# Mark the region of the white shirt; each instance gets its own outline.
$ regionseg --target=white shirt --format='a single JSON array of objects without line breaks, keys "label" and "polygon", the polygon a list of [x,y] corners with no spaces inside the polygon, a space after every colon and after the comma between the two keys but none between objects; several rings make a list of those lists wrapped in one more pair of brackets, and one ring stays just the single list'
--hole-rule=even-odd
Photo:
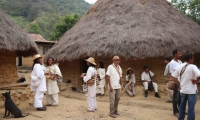
[{"label": "white shirt", "polygon": [[144,71],[141,75],[141,80],[143,81],[144,80],[151,81],[151,79],[149,75],[149,74],[150,72],[151,77],[155,76],[154,75],[154,73],[150,71],[149,72],[149,73],[147,73]]},{"label": "white shirt", "polygon": [[[200,72],[196,65],[190,64],[186,67],[186,68],[180,79],[180,84],[181,88],[180,92],[186,94],[196,94],[197,90],[197,85],[192,83],[191,79],[192,81],[192,79],[196,80],[198,76],[199,77],[200,76]],[[172,75],[173,77],[178,78],[180,75],[180,73],[182,69],[187,63],[186,62],[177,67],[175,71]]]},{"label": "white shirt", "polygon": [[119,69],[120,74],[119,74],[113,65],[115,64],[110,64],[112,65],[109,65],[107,70],[106,75],[110,76],[110,83],[113,89],[120,89],[121,88],[120,81],[120,77],[122,77],[122,71],[120,66],[119,65],[117,66]]},{"label": "white shirt", "polygon": [[172,75],[175,71],[177,67],[178,66],[183,63],[180,61],[182,60],[178,60],[178,62],[173,59],[172,59],[170,63],[170,72]]},{"label": "white shirt", "polygon": [[131,79],[129,79],[129,75],[126,75],[126,81],[130,81],[129,82],[128,84],[132,83],[135,84],[136,82],[135,78],[135,74],[132,74],[131,77]]},{"label": "white shirt", "polygon": [[169,67],[170,69],[170,63],[168,63],[165,68],[164,75],[166,78],[168,76],[170,72]]},{"label": "white shirt", "polygon": [[38,87],[34,86],[35,82],[32,80],[31,79],[31,84],[30,88],[31,86],[31,91],[47,91],[46,86],[46,78],[44,74],[44,70],[42,66],[43,65],[41,65],[38,63],[34,65],[33,69],[32,74],[34,73],[34,76],[38,79],[36,80],[40,82],[39,83]]},{"label": "white shirt", "polygon": [[[96,74],[97,73],[95,68],[93,67],[89,67],[87,71],[86,75],[83,79],[85,83],[86,82],[92,78],[92,76]],[[86,93],[86,96],[92,97],[96,97],[96,80],[94,84],[95,85],[89,86],[88,87],[88,93]]]}]

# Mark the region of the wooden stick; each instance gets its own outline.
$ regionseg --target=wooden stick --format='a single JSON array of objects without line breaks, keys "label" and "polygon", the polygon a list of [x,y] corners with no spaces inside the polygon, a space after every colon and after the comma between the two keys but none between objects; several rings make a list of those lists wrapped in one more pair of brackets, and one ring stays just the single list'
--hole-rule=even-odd
[{"label": "wooden stick", "polygon": [[27,82],[23,83],[19,83],[7,85],[4,85],[0,86],[0,89],[5,88],[18,86],[25,85],[30,85],[30,83],[25,83]]}]

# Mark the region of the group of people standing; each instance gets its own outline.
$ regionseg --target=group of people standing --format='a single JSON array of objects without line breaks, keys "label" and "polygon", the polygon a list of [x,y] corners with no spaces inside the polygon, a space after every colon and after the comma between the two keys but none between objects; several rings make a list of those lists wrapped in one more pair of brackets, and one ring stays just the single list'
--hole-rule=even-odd
[{"label": "group of people standing", "polygon": [[[175,50],[172,52],[173,58],[170,62],[170,60],[169,58],[165,58],[164,63],[166,63],[166,67],[165,69],[164,76],[166,77],[166,81],[167,85],[168,86],[169,82],[170,79],[174,81],[175,81],[175,86],[174,84],[173,90],[168,89],[169,88],[167,87],[168,95],[168,100],[165,102],[172,102],[174,116],[178,117],[178,120],[184,120],[186,114],[187,116],[188,114],[187,119],[190,120],[195,120],[195,106],[197,99],[197,94],[198,90],[197,89],[197,85],[196,85],[200,79],[200,71],[197,67],[197,66],[193,64],[194,62],[194,57],[192,54],[188,54],[184,56],[184,58],[185,62],[183,64],[180,59],[181,55],[181,53],[179,50]],[[188,101],[188,112],[186,112],[186,105]]]},{"label": "group of people standing", "polygon": [[[35,92],[34,97],[34,107],[39,111],[44,111],[47,109],[46,106],[56,106],[59,104],[59,100],[58,95],[59,91],[57,79],[59,79],[63,76],[62,75],[59,68],[55,63],[54,65],[54,59],[52,58],[48,58],[46,64],[46,68],[43,64],[42,66],[42,56],[38,54],[34,56],[34,61],[32,69],[31,78],[31,91],[33,91]],[[46,94],[46,101],[47,105],[45,106],[43,106],[42,101],[43,103],[44,94]]]}]

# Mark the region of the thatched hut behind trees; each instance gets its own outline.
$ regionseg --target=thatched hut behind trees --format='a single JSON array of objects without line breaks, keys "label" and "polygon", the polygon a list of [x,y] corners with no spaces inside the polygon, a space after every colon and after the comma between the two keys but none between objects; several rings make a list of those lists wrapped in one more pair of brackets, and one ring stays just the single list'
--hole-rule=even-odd
[{"label": "thatched hut behind trees", "polygon": [[15,23],[1,10],[0,11],[0,54],[0,86],[9,84],[14,83],[18,80],[17,70],[16,61],[16,57],[21,56],[25,57],[30,56],[34,56],[32,55],[37,54],[37,47],[34,41],[32,41],[28,35]]},{"label": "thatched hut behind trees", "polygon": [[[45,55],[46,55],[45,59],[50,56],[60,63],[61,70],[64,76],[64,80],[70,79],[75,86],[81,86],[81,81],[79,78],[80,73],[86,72],[86,65],[84,58],[90,56],[95,57],[96,61],[104,61],[106,68],[111,62],[112,56],[119,55],[121,59],[121,66],[125,75],[127,67],[132,67],[136,76],[137,81],[141,81],[140,76],[144,65],[148,65],[155,74],[156,79],[159,84],[164,83],[163,73],[165,66],[163,62],[164,57],[168,56],[172,56],[172,50],[179,49],[183,54],[188,53],[198,53],[200,50],[200,26],[192,20],[179,11],[171,4],[165,0],[98,0],[81,19],[75,26],[64,34],[57,44],[52,47]],[[195,61],[198,66],[200,60],[199,55],[195,55]]]}]

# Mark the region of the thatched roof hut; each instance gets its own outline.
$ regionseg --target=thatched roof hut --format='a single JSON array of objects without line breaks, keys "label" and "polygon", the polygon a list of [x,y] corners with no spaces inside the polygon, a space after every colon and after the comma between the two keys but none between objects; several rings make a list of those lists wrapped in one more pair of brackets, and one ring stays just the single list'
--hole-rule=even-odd
[{"label": "thatched roof hut", "polygon": [[0,45],[0,50],[11,51],[15,51],[17,56],[31,56],[35,54],[37,54],[37,46],[34,41],[32,41],[28,35],[15,23],[1,10],[0,11]]},{"label": "thatched roof hut", "polygon": [[28,35],[15,23],[0,9],[0,60],[0,70],[1,68],[0,77],[0,86],[6,84],[16,83],[16,82],[18,79],[17,69],[16,62],[16,57],[21,56],[27,57],[28,56],[32,56],[36,54],[37,54],[37,46],[34,41],[32,41]]},{"label": "thatched roof hut", "polygon": [[[60,67],[64,77],[64,80],[71,79],[81,90],[82,81],[79,77],[82,72],[86,72],[87,67],[84,61],[85,57],[94,56],[96,61],[103,61],[106,67],[110,64],[113,55],[118,55],[122,58],[120,63],[124,74],[127,68],[132,67],[136,76],[136,81],[141,81],[142,66],[148,65],[154,73],[157,81],[163,84],[164,80],[163,73],[165,65],[163,63],[163,57],[170,56],[173,49],[178,49],[182,51],[182,53],[195,53],[200,51],[199,42],[200,44],[200,26],[175,8],[170,3],[165,0],[98,0],[73,28],[66,32],[62,37],[45,55],[45,59],[52,56],[56,61],[60,61]],[[147,58],[149,59],[142,59]]]},{"label": "thatched roof hut", "polygon": [[184,53],[195,53],[200,51],[199,42],[200,44],[200,26],[179,11],[172,5],[165,0],[98,0],[90,9],[87,13],[71,30],[67,31],[64,35],[59,41],[52,49],[47,52],[46,56],[52,55],[57,61],[70,60],[81,58],[87,56],[107,56],[118,55],[122,56],[126,58],[143,58],[163,56],[171,56],[171,51],[174,49],[180,49]]}]

